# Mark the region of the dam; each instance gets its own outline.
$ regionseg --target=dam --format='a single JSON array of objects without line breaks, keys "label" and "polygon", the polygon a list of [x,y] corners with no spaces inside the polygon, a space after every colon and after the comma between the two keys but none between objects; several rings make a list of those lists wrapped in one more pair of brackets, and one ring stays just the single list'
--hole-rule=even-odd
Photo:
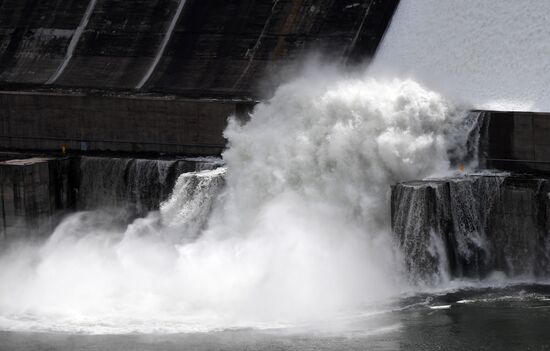
[{"label": "dam", "polygon": [[550,113],[547,66],[548,3],[538,0],[516,1],[383,0],[164,0],[142,1],[114,0],[0,1],[0,349],[160,349],[403,350],[550,348],[545,322],[550,316]]},{"label": "dam", "polygon": [[0,62],[0,91],[3,119],[0,125],[0,147],[13,149],[58,150],[65,144],[74,150],[149,151],[210,155],[219,154],[225,145],[222,134],[227,116],[247,110],[251,104],[274,88],[282,66],[289,66],[301,59],[306,52],[317,52],[338,61],[361,61],[373,55],[397,4],[397,0],[356,3],[352,1],[231,1],[134,1],[103,1],[71,0],[52,3],[45,1],[39,4],[31,0],[4,2],[0,9],[3,32],[0,47],[4,48]]}]

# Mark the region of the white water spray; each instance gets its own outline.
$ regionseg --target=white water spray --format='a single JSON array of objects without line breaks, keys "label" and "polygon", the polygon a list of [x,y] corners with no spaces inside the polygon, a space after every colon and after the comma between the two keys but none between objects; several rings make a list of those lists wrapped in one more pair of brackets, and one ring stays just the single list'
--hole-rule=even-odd
[{"label": "white water spray", "polygon": [[389,71],[401,77],[411,77],[432,89],[439,91],[452,98],[466,100],[476,108],[483,109],[536,111],[550,111],[550,52],[550,23],[547,15],[550,11],[550,1],[542,0],[401,0],[371,68],[373,72]]},{"label": "white water spray", "polygon": [[223,154],[227,167],[225,191],[215,196],[223,170],[181,176],[171,198],[161,206],[161,211],[137,220],[123,230],[109,224],[110,214],[98,212],[81,212],[67,218],[44,245],[19,247],[0,257],[0,329],[57,330],[93,333],[142,332],[175,332],[234,327],[271,327],[331,318],[342,313],[349,313],[396,295],[405,287],[400,275],[402,269],[389,229],[389,185],[399,180],[420,178],[449,170],[448,151],[463,149],[470,126],[462,124],[464,114],[437,94],[426,90],[412,81],[379,81],[363,76],[351,78],[326,67],[280,87],[271,100],[256,107],[248,124],[241,125],[233,119],[225,132],[231,147]]}]

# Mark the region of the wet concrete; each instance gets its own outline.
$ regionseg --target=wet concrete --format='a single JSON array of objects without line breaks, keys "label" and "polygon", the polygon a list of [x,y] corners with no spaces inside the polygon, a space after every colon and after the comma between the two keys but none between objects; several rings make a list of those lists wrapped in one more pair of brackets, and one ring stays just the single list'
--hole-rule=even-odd
[{"label": "wet concrete", "polygon": [[547,178],[518,175],[497,174],[493,175],[474,175],[451,178],[405,182],[392,186],[391,210],[392,229],[403,253],[412,280],[430,283],[437,282],[445,277],[454,278],[458,277],[483,278],[495,271],[503,272],[513,277],[550,277],[549,251],[550,247],[550,222],[547,217],[550,212],[550,184]]}]

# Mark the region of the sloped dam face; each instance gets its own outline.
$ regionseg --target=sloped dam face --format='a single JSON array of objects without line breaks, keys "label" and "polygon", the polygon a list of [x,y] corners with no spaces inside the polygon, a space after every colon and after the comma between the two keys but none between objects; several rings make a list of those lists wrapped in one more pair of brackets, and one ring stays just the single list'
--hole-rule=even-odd
[{"label": "sloped dam face", "polygon": [[[550,186],[548,175],[550,119],[546,113],[518,111],[523,105],[511,100],[515,87],[502,77],[501,65],[472,61],[480,67],[493,67],[483,82],[473,81],[477,101],[456,81],[458,66],[473,76],[478,72],[459,54],[437,53],[445,42],[437,33],[456,33],[449,45],[464,51],[472,28],[503,35],[509,21],[528,17],[532,26],[513,28],[518,48],[536,32],[549,29],[539,14],[548,6],[533,0],[524,8],[511,1],[463,2],[426,0],[385,1],[211,1],[185,0],[129,1],[80,0],[30,1],[0,2],[0,48],[0,114],[0,349],[52,348],[57,349],[259,349],[373,350],[502,349],[550,346],[546,323],[550,316]],[[481,40],[477,51],[502,53],[499,42]],[[543,67],[544,45],[530,55],[533,67]],[[431,58],[418,38],[439,43]],[[319,52],[331,64],[303,57]],[[436,21],[425,21],[431,7],[439,11]],[[545,96],[546,91],[530,92],[522,98]],[[447,74],[451,83],[445,90],[439,80]],[[533,110],[543,111],[544,105],[532,99]],[[499,105],[510,111],[478,110]],[[504,102],[492,99],[502,92]]]}]

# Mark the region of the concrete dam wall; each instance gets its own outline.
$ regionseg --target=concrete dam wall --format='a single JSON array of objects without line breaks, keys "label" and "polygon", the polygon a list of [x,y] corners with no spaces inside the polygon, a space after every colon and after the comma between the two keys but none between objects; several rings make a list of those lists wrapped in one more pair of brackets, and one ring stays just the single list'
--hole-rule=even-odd
[{"label": "concrete dam wall", "polygon": [[187,96],[252,97],[257,91],[258,80],[276,66],[299,59],[307,52],[318,51],[343,60],[365,60],[374,53],[397,5],[397,0],[374,1],[334,0],[241,0],[237,1],[197,0],[7,0],[0,4],[0,83],[4,86],[49,86],[53,87],[131,90],[183,94]]},{"label": "concrete dam wall", "polygon": [[308,53],[319,52],[335,61],[346,63],[365,62],[374,54],[397,6],[399,0],[260,0],[228,1],[206,0],[8,0],[0,4],[0,148],[7,149],[52,151],[64,147],[74,151],[152,152],[194,155],[219,155],[225,146],[223,132],[228,116],[245,112],[273,82],[265,78],[275,76],[280,69],[303,59]]},{"label": "concrete dam wall", "polygon": [[550,174],[550,113],[492,111],[485,111],[481,139],[481,155],[485,162],[485,167],[524,173]]},{"label": "concrete dam wall", "polygon": [[60,151],[63,146],[68,151],[112,151],[134,153],[171,153],[193,155],[219,155],[224,148],[225,144],[223,133],[228,116],[243,114],[250,104],[231,101],[188,99],[157,97],[106,96],[82,94],[68,94],[5,92],[0,94],[0,106],[2,117],[0,121],[0,147],[8,149],[41,151],[48,150]]}]

